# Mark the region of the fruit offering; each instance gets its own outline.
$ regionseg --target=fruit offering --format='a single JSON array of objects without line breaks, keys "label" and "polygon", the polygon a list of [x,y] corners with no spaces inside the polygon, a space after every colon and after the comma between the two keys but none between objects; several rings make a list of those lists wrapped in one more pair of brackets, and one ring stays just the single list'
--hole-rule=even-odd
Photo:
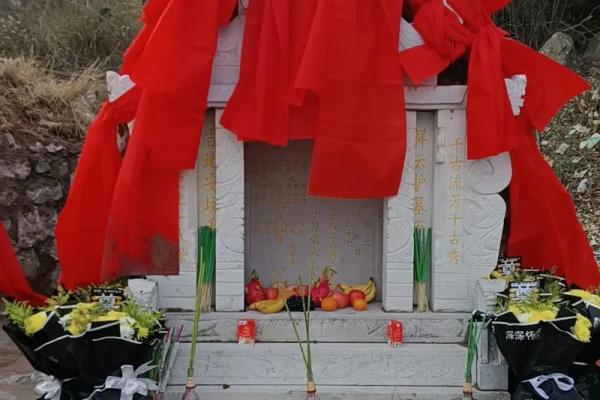
[{"label": "fruit offering", "polygon": [[354,310],[359,311],[363,311],[367,309],[368,307],[368,305],[365,299],[360,298],[356,298],[352,303],[352,306]]},{"label": "fruit offering", "polygon": [[251,278],[246,286],[245,291],[245,298],[246,304],[250,305],[259,301],[267,299],[267,294],[263,286],[257,273],[254,269],[251,273]]},{"label": "fruit offering", "polygon": [[264,300],[252,303],[249,307],[250,310],[256,310],[262,313],[269,314],[276,313],[280,311],[285,307],[286,301],[285,297],[280,297],[273,300]]},{"label": "fruit offering", "polygon": [[338,304],[335,298],[331,297],[325,297],[321,302],[321,309],[324,311],[336,311],[338,308]]},{"label": "fruit offering", "polygon": [[333,276],[336,272],[333,268],[328,266],[323,269],[321,276],[313,285],[311,289],[311,295],[312,301],[317,307],[321,306],[322,300],[330,294],[331,288],[330,284]]},{"label": "fruit offering", "polygon": [[[289,297],[287,300],[287,306],[290,311],[300,312],[303,311],[303,302],[304,300],[304,305],[306,305],[308,301],[308,296],[301,297],[301,296],[294,295],[294,296]],[[314,303],[310,303],[310,309],[311,311],[315,309],[315,307]]]},{"label": "fruit offering", "polygon": [[377,291],[374,279],[370,278],[367,284],[360,285],[356,286],[345,284],[340,284],[339,286],[345,294],[349,294],[353,290],[358,290],[364,293],[364,297],[367,302],[371,302],[375,299]]}]

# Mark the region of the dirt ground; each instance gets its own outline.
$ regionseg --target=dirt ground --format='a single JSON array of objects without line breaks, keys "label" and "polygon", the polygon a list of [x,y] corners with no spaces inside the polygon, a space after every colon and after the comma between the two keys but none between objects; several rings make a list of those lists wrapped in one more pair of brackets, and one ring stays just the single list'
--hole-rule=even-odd
[{"label": "dirt ground", "polygon": [[3,330],[0,330],[0,400],[26,400],[35,399],[36,397],[33,391],[32,376],[33,371],[29,364],[12,342],[6,335]]}]

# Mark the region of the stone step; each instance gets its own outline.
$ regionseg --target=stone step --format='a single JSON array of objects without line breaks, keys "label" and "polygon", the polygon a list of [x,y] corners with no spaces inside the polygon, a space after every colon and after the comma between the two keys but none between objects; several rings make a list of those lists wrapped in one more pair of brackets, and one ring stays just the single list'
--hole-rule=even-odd
[{"label": "stone step", "polygon": [[[311,346],[313,369],[317,382],[340,386],[380,385],[399,386],[462,386],[466,356],[466,347],[456,344],[407,344],[399,348],[393,348],[386,344],[370,343],[316,343]],[[304,367],[297,343],[260,343],[253,346],[230,343],[201,343],[197,349],[195,371],[198,382],[207,385],[305,385],[305,376]],[[190,343],[182,343],[172,371],[170,385],[185,385]]]},{"label": "stone step", "polygon": [[[376,386],[328,386],[320,385],[317,392],[319,400],[462,400],[462,387],[422,387],[408,386],[404,387]],[[222,386],[198,386],[194,393],[194,399],[211,400],[303,400],[307,397],[302,386],[271,386],[250,385],[246,386],[230,386],[226,388]],[[475,391],[474,398],[481,400],[509,400],[510,396],[507,392],[495,391]],[[170,386],[164,400],[180,400],[184,390],[184,386]]]},{"label": "stone step", "polygon": [[[404,328],[404,340],[408,343],[464,343],[469,313],[399,313],[383,311],[380,303],[372,303],[368,310],[360,312],[347,308],[333,312],[315,311],[311,313],[311,339],[318,342],[379,343],[387,343],[387,325],[390,320],[401,320]],[[295,337],[287,312],[266,315],[255,311],[245,312],[218,312],[208,313],[201,316],[199,341],[208,342],[236,342],[236,330],[238,321],[242,319],[254,319],[257,323],[257,342],[294,342]],[[190,341],[193,314],[189,312],[170,312],[168,316],[170,326],[184,325],[183,341]],[[302,313],[292,313],[298,321],[302,318]]]}]

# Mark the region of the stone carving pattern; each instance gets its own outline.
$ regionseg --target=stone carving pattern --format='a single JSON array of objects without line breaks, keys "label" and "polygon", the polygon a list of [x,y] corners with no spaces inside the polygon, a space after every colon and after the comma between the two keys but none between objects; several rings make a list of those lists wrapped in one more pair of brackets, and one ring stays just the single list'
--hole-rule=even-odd
[{"label": "stone carving pattern", "polygon": [[[387,344],[376,345],[318,344],[314,345],[313,369],[320,381],[332,385],[369,385],[376,378],[378,385],[395,385],[428,386],[433,381],[438,385],[458,386],[462,383],[464,362],[466,352],[463,347],[456,345],[447,345],[442,348],[437,348],[430,345],[413,345],[405,347],[400,351],[390,351]],[[199,380],[205,384],[250,384],[254,383],[269,384],[299,385],[305,383],[303,376],[297,372],[303,369],[300,355],[295,345],[291,344],[273,344],[241,347],[236,344],[208,344],[198,355],[196,363],[196,372]],[[173,371],[172,384],[183,384],[185,380],[189,344],[185,344],[180,351]]]},{"label": "stone carving pattern", "polygon": [[463,261],[465,265],[476,267],[493,269],[497,261],[506,210],[506,205],[503,199],[497,194],[508,186],[512,172],[508,153],[503,153],[497,156],[471,162],[467,169],[465,195],[466,203],[464,232],[465,238],[463,250]]},{"label": "stone carving pattern", "polygon": [[208,103],[223,103],[227,101],[231,95],[239,78],[239,71],[245,16],[244,14],[240,14],[226,26],[220,29],[218,37],[217,48],[213,64],[211,79],[211,83],[208,96]]},{"label": "stone carving pattern", "polygon": [[524,98],[526,90],[527,80],[526,75],[515,75],[510,78],[506,78],[505,81],[506,86],[513,113],[516,116],[520,115],[520,111],[524,104]]},{"label": "stone carving pattern", "polygon": [[[315,319],[311,325],[311,338],[320,342],[356,342],[387,343],[387,325],[391,317],[369,319],[341,318]],[[443,318],[415,319],[409,318],[403,319],[404,342],[431,342],[458,343],[463,341],[466,328],[466,317],[445,317]],[[200,341],[217,342],[234,342],[237,323],[237,318],[213,318],[208,314],[200,327]],[[257,329],[257,340],[265,342],[294,342],[295,338],[293,330],[288,319],[275,316],[271,319],[256,319]],[[185,324],[183,341],[190,341],[191,317],[185,319],[173,319],[176,325]]]},{"label": "stone carving pattern", "polygon": [[[216,229],[218,233],[216,241],[216,305],[217,311],[237,311],[243,309],[244,237],[244,160],[243,143],[237,141],[235,137],[218,124],[215,131],[216,145]],[[240,290],[238,294],[220,295],[220,283],[234,283],[239,284]],[[218,122],[223,111],[219,109],[216,113],[216,120]]]},{"label": "stone carving pattern", "polygon": [[[394,310],[399,311],[412,311],[412,297],[413,232],[414,218],[413,208],[414,198],[415,172],[414,166],[415,158],[415,146],[416,112],[407,112],[407,149],[401,184],[398,195],[386,199],[384,205],[384,239],[383,306],[388,311]],[[401,274],[403,270],[409,272]]]}]

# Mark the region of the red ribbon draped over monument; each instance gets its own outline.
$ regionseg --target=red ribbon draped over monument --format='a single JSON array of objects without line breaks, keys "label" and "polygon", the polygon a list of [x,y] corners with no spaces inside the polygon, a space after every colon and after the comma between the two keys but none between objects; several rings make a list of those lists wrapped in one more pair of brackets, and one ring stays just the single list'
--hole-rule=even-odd
[{"label": "red ribbon draped over monument", "polygon": [[[181,170],[194,168],[202,129],[218,28],[230,19],[236,0],[207,0],[190,2],[183,0],[151,0],[143,11],[144,26],[126,53],[121,73],[130,75],[136,86],[113,103],[106,103],[90,128],[67,202],[57,224],[56,235],[61,268],[60,283],[69,288],[135,274],[174,274],[178,273],[179,201],[179,178]],[[116,143],[118,125],[136,121],[122,161]]]},{"label": "red ribbon draped over monument", "polygon": [[22,267],[16,256],[9,237],[2,224],[0,224],[0,295],[23,301],[28,301],[33,305],[43,305],[45,297],[33,291],[23,272]]},{"label": "red ribbon draped over monument", "polygon": [[[407,2],[414,15],[414,25],[426,44],[398,53],[398,37],[403,4],[402,0],[251,0],[246,21],[239,82],[221,119],[221,124],[245,141],[257,140],[280,146],[294,139],[314,139],[309,195],[354,199],[397,195],[406,152],[406,130],[404,100],[404,72],[416,83],[439,73],[463,55],[469,59],[467,102],[467,157],[474,160],[509,151],[514,172],[510,189],[510,254],[523,256],[525,264],[549,268],[556,265],[569,282],[584,287],[600,284],[600,274],[571,200],[535,146],[532,130],[542,130],[561,105],[589,86],[569,70],[511,39],[493,24],[490,14],[505,6],[509,0],[415,0]],[[126,53],[122,73],[129,74],[137,87],[114,102],[105,104],[89,131],[69,196],[56,230],[62,270],[61,281],[67,288],[131,274],[170,274],[178,271],[178,219],[180,171],[194,167],[203,123],[218,28],[229,20],[236,0],[151,0],[143,11],[144,27]],[[515,119],[503,80],[517,74],[527,75],[525,106]],[[123,160],[116,146],[117,125],[136,120]]]},{"label": "red ribbon draped over monument", "polygon": [[[467,125],[467,155],[469,159],[482,158],[509,151],[512,163],[512,179],[509,189],[510,228],[508,250],[510,254],[522,256],[524,264],[548,269],[553,267],[570,282],[585,288],[600,285],[600,273],[586,236],[577,218],[572,200],[538,150],[533,137],[533,130],[543,131],[548,122],[563,105],[573,97],[589,88],[588,84],[571,71],[533,50],[511,39],[493,24],[490,14],[506,5],[510,1],[458,0],[431,0],[413,3],[416,12],[413,26],[423,37],[425,44],[403,52],[401,58],[406,72],[415,83],[437,74],[464,54],[468,55]],[[505,85],[505,79],[520,73],[528,77],[523,109],[519,117],[514,118]]]},{"label": "red ribbon draped over monument", "polygon": [[239,82],[221,119],[221,124],[244,140],[258,140],[277,145],[285,145],[289,139],[313,138],[314,145],[308,191],[310,195],[343,198],[369,198],[395,195],[399,187],[406,147],[404,101],[404,76],[398,60],[398,39],[402,5],[402,0],[312,0],[306,1],[284,0],[251,0],[248,12]]}]

